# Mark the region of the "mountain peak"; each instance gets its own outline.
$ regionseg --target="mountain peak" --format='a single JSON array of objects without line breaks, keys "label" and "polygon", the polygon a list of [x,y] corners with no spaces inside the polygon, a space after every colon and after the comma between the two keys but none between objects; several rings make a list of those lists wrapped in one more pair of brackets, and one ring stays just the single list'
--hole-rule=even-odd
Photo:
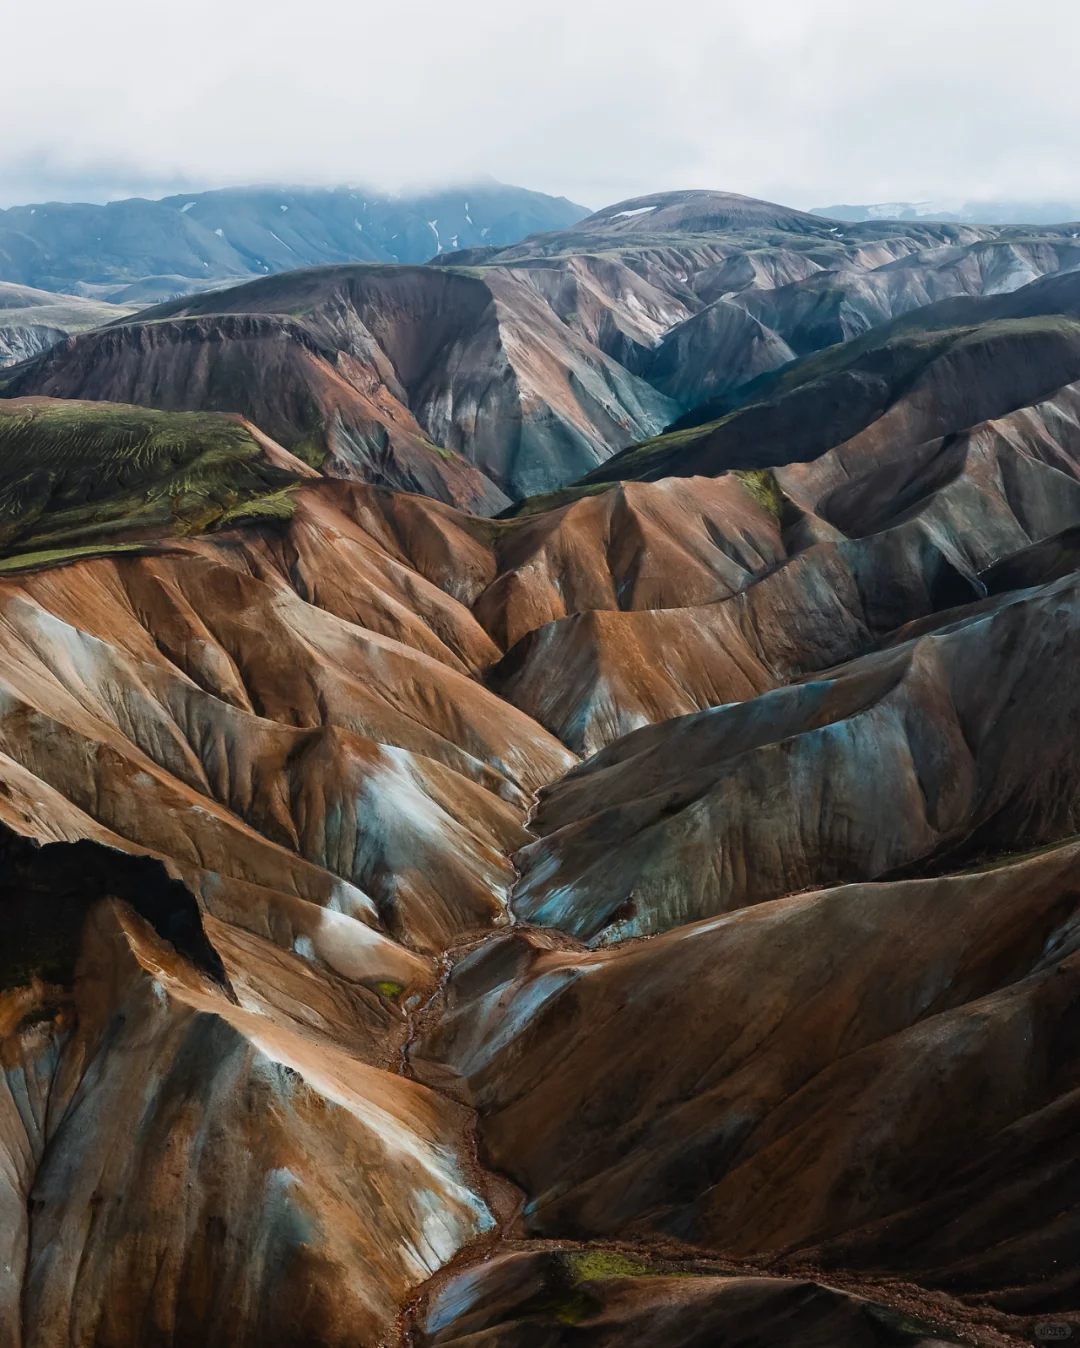
[{"label": "mountain peak", "polygon": [[803,233],[823,233],[823,222],[820,218],[789,207],[731,192],[692,189],[650,194],[625,200],[603,209],[577,223],[580,230],[612,229],[620,233],[700,232],[714,230],[755,227],[793,230]]}]

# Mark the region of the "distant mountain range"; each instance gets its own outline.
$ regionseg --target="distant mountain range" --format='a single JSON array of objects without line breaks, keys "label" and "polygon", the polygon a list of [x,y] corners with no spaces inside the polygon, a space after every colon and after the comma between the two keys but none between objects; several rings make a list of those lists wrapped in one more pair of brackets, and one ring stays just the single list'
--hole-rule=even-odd
[{"label": "distant mountain range", "polygon": [[969,201],[938,201],[876,203],[858,205],[840,204],[812,209],[811,215],[848,222],[863,222],[877,220],[929,220],[991,224],[1027,224],[1044,226],[1080,221],[1080,201],[1019,201],[1005,200]]},{"label": "distant mountain range", "polygon": [[472,185],[413,195],[389,195],[359,188],[317,189],[274,187],[226,189],[171,197],[157,201],[136,198],[106,204],[52,203],[14,207],[0,213],[0,281],[122,304],[149,304],[216,285],[318,264],[350,262],[418,263],[459,248],[512,244],[534,232],[568,228],[590,212],[566,199],[485,180]]},{"label": "distant mountain range", "polygon": [[140,305],[114,305],[77,296],[64,295],[0,281],[0,367],[38,355],[69,334],[100,326],[135,312]]},{"label": "distant mountain range", "polygon": [[33,306],[22,309],[37,331],[11,331],[3,394],[135,404],[160,410],[238,413],[304,461],[328,475],[420,493],[487,515],[600,471],[613,454],[689,416],[706,421],[727,414],[742,386],[796,359],[858,337],[937,301],[1005,294],[1051,273],[1080,271],[1080,245],[1071,227],[1040,229],[916,221],[843,223],[725,192],[681,191],[636,198],[609,206],[566,229],[539,233],[516,244],[445,251],[428,264],[349,263],[294,270],[178,298],[130,316],[115,307],[92,332],[81,312],[69,316],[70,335],[59,341]]}]

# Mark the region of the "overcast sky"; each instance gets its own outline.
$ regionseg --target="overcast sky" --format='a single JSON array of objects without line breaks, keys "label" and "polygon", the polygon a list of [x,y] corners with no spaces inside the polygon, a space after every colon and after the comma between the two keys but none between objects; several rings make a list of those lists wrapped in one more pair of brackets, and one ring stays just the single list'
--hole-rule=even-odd
[{"label": "overcast sky", "polygon": [[404,0],[53,0],[1,0],[5,58],[0,86],[0,206],[46,199],[100,200],[227,184],[269,182],[402,186],[463,181],[480,174],[566,196],[593,208],[643,192],[683,187],[724,188],[800,206],[904,200],[992,198],[1080,200],[1080,5],[1070,0],[901,0],[882,6],[859,0]]}]

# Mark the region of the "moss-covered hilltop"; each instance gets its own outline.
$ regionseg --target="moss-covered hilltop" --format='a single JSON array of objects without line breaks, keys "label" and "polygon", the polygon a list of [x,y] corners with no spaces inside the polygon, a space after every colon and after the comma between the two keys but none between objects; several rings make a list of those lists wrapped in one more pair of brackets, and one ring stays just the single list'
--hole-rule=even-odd
[{"label": "moss-covered hilltop", "polygon": [[248,519],[291,515],[293,490],[306,472],[302,464],[262,439],[241,419],[210,413],[162,412],[120,404],[37,399],[0,400],[0,570],[11,570],[89,553],[136,548],[152,540],[199,533]]}]

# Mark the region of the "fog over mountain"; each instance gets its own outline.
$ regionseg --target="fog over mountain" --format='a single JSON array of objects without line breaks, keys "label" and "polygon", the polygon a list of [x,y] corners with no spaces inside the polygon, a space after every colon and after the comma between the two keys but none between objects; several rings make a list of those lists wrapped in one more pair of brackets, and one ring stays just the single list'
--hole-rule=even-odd
[{"label": "fog over mountain", "polygon": [[1080,11],[1052,0],[716,3],[286,0],[61,0],[5,11],[0,163],[0,1348],[1012,1348],[1080,1340],[1080,226],[1080,85],[1070,77]]},{"label": "fog over mountain", "polygon": [[1077,200],[1080,87],[1050,74],[1051,53],[1074,51],[1080,39],[1080,13],[1060,0],[1030,0],[1021,24],[1007,0],[907,0],[901,12],[848,0],[777,0],[753,6],[672,0],[660,25],[647,0],[625,0],[614,23],[610,6],[597,0],[551,0],[540,23],[531,9],[490,0],[460,0],[451,18],[432,0],[381,6],[317,0],[300,14],[290,0],[187,0],[181,8],[112,0],[91,7],[72,0],[47,6],[16,5],[5,14],[5,51],[36,53],[33,60],[7,60],[0,95],[0,122],[19,131],[0,149],[0,206],[52,200],[100,200],[269,182],[309,185],[370,184],[382,191],[469,181],[484,173],[595,208],[648,191],[717,186],[808,208],[830,203],[941,200]]},{"label": "fog over mountain", "polygon": [[849,221],[922,219],[992,224],[1013,224],[1026,223],[1035,225],[1058,224],[1080,220],[1080,198],[1069,201],[1053,200],[943,201],[895,202],[858,205],[841,204],[813,209],[812,213],[827,218]]},{"label": "fog over mountain", "polygon": [[465,247],[513,244],[530,233],[567,227],[589,212],[569,201],[484,179],[471,185],[415,195],[388,194],[361,188],[311,189],[268,186],[187,193],[157,201],[134,198],[101,205],[52,202],[0,210],[0,280],[119,303],[147,303],[230,281],[321,263],[368,261],[416,263]]}]

